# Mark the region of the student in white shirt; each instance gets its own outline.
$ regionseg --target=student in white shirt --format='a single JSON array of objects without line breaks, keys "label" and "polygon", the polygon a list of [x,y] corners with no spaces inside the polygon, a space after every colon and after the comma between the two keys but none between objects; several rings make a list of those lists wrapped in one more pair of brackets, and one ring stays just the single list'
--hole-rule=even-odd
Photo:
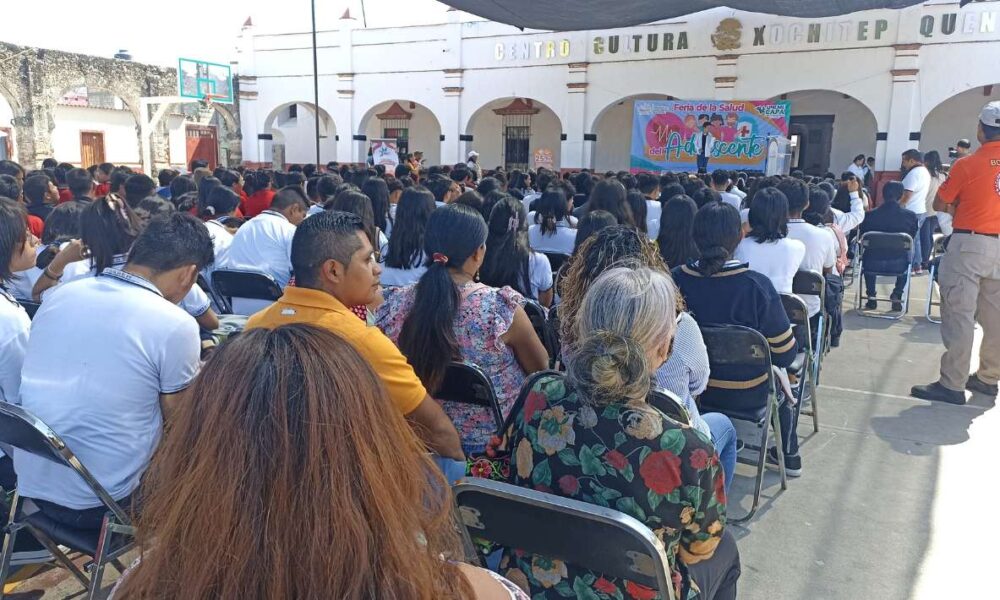
[{"label": "student in white shirt", "polygon": [[660,202],[660,182],[659,177],[648,173],[641,173],[636,176],[639,190],[645,198],[646,204],[646,219],[647,223],[646,227],[650,240],[656,240],[659,234],[660,220],[663,207]]},{"label": "student in white shirt", "polygon": [[[802,217],[803,212],[809,205],[809,190],[804,181],[794,178],[788,178],[781,181],[776,188],[786,195],[788,203],[788,238],[802,242],[806,251],[798,270],[813,271],[824,275],[832,271],[836,264],[838,247],[836,238],[831,231],[807,223]],[[807,295],[802,298],[807,307],[809,317],[819,314],[821,307],[819,296]]]},{"label": "student in white shirt", "polygon": [[403,191],[397,204],[395,225],[393,234],[389,241],[387,251],[384,257],[385,262],[380,277],[380,284],[387,287],[405,286],[416,283],[427,270],[424,248],[424,236],[428,219],[436,207],[433,194],[424,187],[419,185],[407,188]]},{"label": "student in white shirt", "polygon": [[[133,246],[129,261],[122,269],[106,268],[100,277],[87,277],[56,289],[36,313],[22,374],[21,405],[51,427],[67,444],[114,499],[125,502],[135,492],[155,450],[179,394],[190,384],[200,367],[200,343],[197,324],[177,305],[194,285],[199,271],[213,261],[212,245],[205,226],[192,215],[177,213],[153,220]],[[33,499],[42,512],[55,521],[83,529],[98,529],[105,512],[98,499],[73,471],[26,453],[15,453],[14,461],[20,495]]]},{"label": "student in white shirt", "polygon": [[27,314],[8,289],[14,274],[33,267],[39,241],[27,228],[27,213],[21,204],[6,198],[0,198],[0,401],[18,403],[22,365],[26,351],[31,322]]},{"label": "student in white shirt", "polygon": [[[923,154],[915,149],[909,149],[902,154],[902,164],[901,168],[906,174],[902,182],[905,190],[899,204],[917,216],[918,232],[926,219],[928,194],[932,179],[930,173],[923,163],[924,159]],[[917,235],[913,241],[913,258],[911,264],[914,275],[922,273],[922,257],[921,236]]]},{"label": "student in white shirt", "polygon": [[300,186],[285,186],[275,194],[270,209],[264,211],[239,228],[230,246],[227,268],[240,269],[263,272],[273,277],[281,288],[287,285],[292,273],[290,258],[292,240],[297,225],[305,218],[308,204],[306,197]]},{"label": "student in white shirt", "polygon": [[571,219],[569,201],[562,189],[556,186],[550,186],[536,203],[535,217],[528,229],[528,239],[530,248],[536,252],[564,254],[568,256],[573,252],[576,235],[576,230]]},{"label": "student in white shirt", "polygon": [[842,181],[834,196],[831,209],[834,216],[834,221],[846,235],[859,226],[865,218],[866,210],[865,201],[861,195],[861,182],[852,174],[845,173],[842,177]]},{"label": "student in white shirt", "polygon": [[205,269],[204,275],[210,281],[211,272],[219,268],[227,268],[229,261],[229,251],[234,239],[234,235],[225,224],[224,220],[235,217],[241,199],[233,190],[223,187],[214,189],[208,199],[202,215],[212,240],[215,259],[213,264]]},{"label": "student in white shirt", "polygon": [[530,250],[527,238],[526,213],[520,201],[506,196],[493,207],[488,225],[485,257],[480,272],[481,281],[487,285],[498,288],[509,286],[526,297],[536,300],[544,307],[551,306],[554,293],[551,265],[546,255]]},{"label": "student in white shirt", "polygon": [[860,182],[864,182],[867,172],[866,158],[864,154],[858,154],[849,167],[845,170],[855,175]]},{"label": "student in white shirt", "polygon": [[722,202],[730,205],[739,210],[742,208],[742,197],[729,191],[732,185],[731,174],[723,168],[712,172],[712,188],[718,192]]},{"label": "student in white shirt", "polygon": [[773,187],[758,190],[752,198],[749,213],[750,233],[738,245],[734,254],[735,258],[743,263],[748,263],[750,269],[766,276],[771,281],[778,293],[791,294],[793,279],[805,255],[805,247],[802,242],[788,238],[788,200],[782,192]]},{"label": "student in white shirt", "polygon": [[372,247],[376,249],[376,258],[380,263],[387,251],[388,239],[380,227],[378,227],[375,221],[373,205],[371,199],[363,193],[355,190],[345,190],[336,195],[333,201],[327,205],[327,209],[351,213],[360,217],[363,222]]}]

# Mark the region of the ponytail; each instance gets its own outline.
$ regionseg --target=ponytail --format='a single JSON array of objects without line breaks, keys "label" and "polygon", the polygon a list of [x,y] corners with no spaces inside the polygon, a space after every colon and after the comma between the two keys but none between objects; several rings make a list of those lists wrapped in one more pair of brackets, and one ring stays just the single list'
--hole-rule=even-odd
[{"label": "ponytail", "polygon": [[703,249],[698,260],[697,269],[702,275],[708,277],[713,275],[721,270],[730,256],[730,252],[725,248],[720,246],[715,246],[707,249]]},{"label": "ponytail", "polygon": [[459,291],[448,270],[448,262],[432,262],[416,286],[413,304],[403,324],[399,338],[399,347],[428,391],[434,394],[440,386],[448,363],[460,357],[459,347],[454,331],[454,321],[461,300]]},{"label": "ponytail", "polygon": [[741,239],[741,220],[739,212],[732,206],[726,203],[711,202],[699,209],[695,216],[692,228],[692,235],[700,253],[697,268],[698,272],[704,276],[711,276],[719,272],[734,252]]}]

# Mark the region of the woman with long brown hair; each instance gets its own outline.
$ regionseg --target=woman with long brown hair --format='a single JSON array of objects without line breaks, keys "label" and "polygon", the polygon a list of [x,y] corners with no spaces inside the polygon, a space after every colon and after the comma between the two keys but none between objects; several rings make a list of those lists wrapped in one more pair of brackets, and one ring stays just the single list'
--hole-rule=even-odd
[{"label": "woman with long brown hair", "polygon": [[461,555],[450,513],[451,500],[446,483],[398,411],[394,410],[375,373],[349,343],[329,332],[305,325],[249,330],[215,352],[189,390],[145,479],[143,511],[137,522],[143,554],[141,563],[125,576],[114,594],[115,600],[157,598],[267,600],[323,598],[425,600],[439,599],[526,600],[511,584],[487,572],[448,561]]}]

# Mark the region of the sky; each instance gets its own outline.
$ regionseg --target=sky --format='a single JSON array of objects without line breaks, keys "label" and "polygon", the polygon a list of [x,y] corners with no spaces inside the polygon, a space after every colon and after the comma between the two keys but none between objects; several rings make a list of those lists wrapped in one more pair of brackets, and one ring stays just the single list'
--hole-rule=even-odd
[{"label": "sky", "polygon": [[[174,67],[180,57],[227,63],[233,58],[236,38],[248,15],[261,30],[309,31],[311,25],[310,0],[118,0],[45,0],[43,15],[33,2],[4,0],[4,17],[0,21],[0,41],[24,45],[110,57],[120,49],[127,49],[136,61]],[[447,6],[433,0],[364,0],[368,27],[383,27],[446,22]],[[333,29],[347,7],[361,25],[361,0],[316,0],[318,29]],[[60,15],[54,18],[45,15]]]}]

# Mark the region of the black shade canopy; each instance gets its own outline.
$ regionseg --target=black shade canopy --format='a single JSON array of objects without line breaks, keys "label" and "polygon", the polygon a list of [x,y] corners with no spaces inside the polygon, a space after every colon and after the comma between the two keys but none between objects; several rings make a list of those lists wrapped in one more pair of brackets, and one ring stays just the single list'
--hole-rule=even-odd
[{"label": "black shade canopy", "polygon": [[689,14],[713,8],[726,7],[738,10],[796,17],[825,17],[872,9],[898,9],[922,3],[925,0],[727,0],[723,2],[711,0],[450,0],[445,0],[446,4],[493,21],[524,28],[560,31],[603,29],[638,25]]}]

